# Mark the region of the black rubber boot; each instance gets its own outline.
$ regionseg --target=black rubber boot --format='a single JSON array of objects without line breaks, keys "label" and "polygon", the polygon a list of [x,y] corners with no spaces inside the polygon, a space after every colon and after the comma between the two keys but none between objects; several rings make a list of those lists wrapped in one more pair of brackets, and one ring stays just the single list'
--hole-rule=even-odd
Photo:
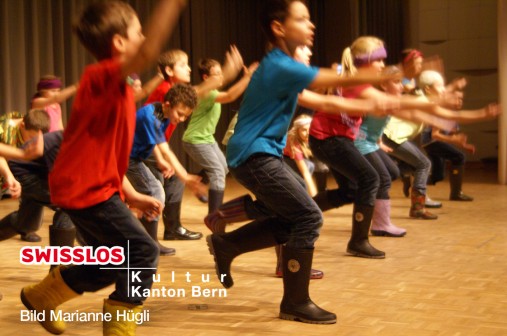
[{"label": "black rubber boot", "polygon": [[175,254],[176,250],[173,248],[166,247],[160,244],[157,237],[158,221],[147,221],[144,217],[141,221],[141,222],[149,235],[157,244],[159,248],[160,252],[160,256],[170,256]]},{"label": "black rubber boot", "polygon": [[409,175],[402,175],[401,178],[403,184],[403,188],[402,188],[404,196],[409,198],[411,186],[411,176]]},{"label": "black rubber boot", "polygon": [[319,307],[310,299],[309,292],[309,288],[310,276],[314,249],[293,249],[283,245],[282,250],[284,295],[280,307],[280,313],[279,317],[282,319],[307,323],[318,324],[332,324],[336,323],[336,315]]},{"label": "black rubber boot", "polygon": [[12,212],[0,220],[0,241],[6,240],[11,238],[18,234],[19,232],[12,227],[11,223],[18,220],[17,219],[17,212]]},{"label": "black rubber boot", "polygon": [[319,193],[325,191],[327,188],[327,178],[328,172],[314,172],[313,175],[315,179],[317,190]]},{"label": "black rubber boot", "polygon": [[[76,231],[75,227],[67,228],[58,228],[53,225],[49,225],[49,242],[51,246],[67,246],[72,247],[74,246],[74,242],[76,235]],[[59,265],[50,265],[50,272],[54,268]]]},{"label": "black rubber boot", "polygon": [[163,212],[164,234],[164,240],[196,240],[202,238],[202,233],[198,232],[194,232],[187,229],[182,226],[180,221],[181,207],[181,202],[177,202],[171,203],[165,205]]},{"label": "black rubber boot", "polygon": [[216,190],[210,189],[208,192],[208,214],[210,214],[218,210],[223,203],[224,194],[224,190]]},{"label": "black rubber boot", "polygon": [[340,189],[334,189],[330,190],[326,190],[315,195],[313,199],[319,207],[322,212],[332,209],[340,207],[344,205],[352,203],[354,198],[352,196],[345,193]]},{"label": "black rubber boot", "polygon": [[462,186],[464,170],[464,166],[451,166],[450,170],[450,174],[449,178],[451,190],[450,195],[450,200],[457,201],[473,201],[473,197],[463,194],[462,190]]},{"label": "black rubber boot", "polygon": [[347,253],[348,253],[354,256],[366,258],[381,259],[385,258],[385,252],[378,250],[371,245],[368,238],[374,207],[367,205],[361,205],[355,204],[354,207],[353,216],[352,235],[347,247]]},{"label": "black rubber boot", "polygon": [[278,243],[273,232],[273,223],[269,220],[254,221],[243,226],[231,232],[223,234],[214,234],[210,235],[206,238],[210,253],[214,256],[216,273],[223,286],[226,288],[232,287],[234,283],[230,271],[231,264],[233,259],[241,254],[277,245]]}]

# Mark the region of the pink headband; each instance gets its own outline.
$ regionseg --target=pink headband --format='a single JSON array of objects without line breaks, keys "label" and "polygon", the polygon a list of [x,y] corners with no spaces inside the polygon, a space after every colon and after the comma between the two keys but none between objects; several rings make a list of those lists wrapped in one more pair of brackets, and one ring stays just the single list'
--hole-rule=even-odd
[{"label": "pink headband", "polygon": [[383,47],[379,47],[381,48],[376,49],[370,54],[364,54],[359,56],[355,56],[354,59],[354,64],[356,67],[371,63],[371,62],[387,58],[387,52],[385,48]]},{"label": "pink headband", "polygon": [[414,49],[412,50],[411,50],[403,60],[403,65],[412,59],[419,57],[423,57],[423,53],[421,51]]},{"label": "pink headband", "polygon": [[62,87],[62,83],[59,79],[55,78],[57,79],[48,79],[40,80],[37,85],[37,91],[45,90],[46,89],[51,89],[60,88]]}]

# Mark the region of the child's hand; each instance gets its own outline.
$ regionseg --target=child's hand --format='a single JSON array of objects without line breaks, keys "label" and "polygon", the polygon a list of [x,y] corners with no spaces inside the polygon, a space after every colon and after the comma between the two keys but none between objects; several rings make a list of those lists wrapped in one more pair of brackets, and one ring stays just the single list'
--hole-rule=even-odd
[{"label": "child's hand", "polygon": [[9,189],[12,198],[16,199],[20,197],[21,195],[22,188],[20,184],[14,177],[15,176],[9,175],[11,176],[6,177],[4,183],[5,187]]},{"label": "child's hand", "polygon": [[24,154],[23,159],[28,161],[33,160],[42,156],[44,151],[44,145],[43,136],[41,131],[39,131],[37,136],[32,139],[29,141],[27,143],[23,150]]},{"label": "child's hand", "polygon": [[256,70],[258,68],[259,64],[258,62],[253,62],[248,68],[245,66],[243,66],[244,74],[244,76],[248,76],[251,77]]},{"label": "child's hand", "polygon": [[162,203],[156,199],[150,196],[142,194],[140,194],[134,199],[129,200],[129,204],[131,208],[135,208],[142,212],[143,216],[148,220],[152,220],[158,217],[162,213],[163,207]]},{"label": "child's hand", "polygon": [[222,71],[224,79],[224,84],[228,83],[238,76],[239,72],[243,69],[243,65],[244,65],[242,57],[238,50],[236,46],[232,45],[226,55],[225,63],[222,67]]},{"label": "child's hand", "polygon": [[200,182],[202,178],[201,176],[190,174],[188,174],[185,183],[192,191],[197,198],[201,196],[206,196],[207,194],[207,187],[203,184]]},{"label": "child's hand", "polygon": [[157,165],[159,169],[162,173],[164,178],[168,178],[174,175],[175,173],[174,169],[169,163],[165,162],[158,162],[157,160]]},{"label": "child's hand", "polygon": [[491,104],[489,104],[485,109],[486,118],[495,118],[499,115],[501,114],[501,109],[499,105],[495,103]]}]

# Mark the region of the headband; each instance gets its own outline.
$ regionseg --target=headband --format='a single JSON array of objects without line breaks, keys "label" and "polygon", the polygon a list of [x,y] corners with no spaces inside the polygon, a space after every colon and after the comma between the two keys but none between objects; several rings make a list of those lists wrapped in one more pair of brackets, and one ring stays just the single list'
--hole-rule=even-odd
[{"label": "headband", "polygon": [[412,50],[411,50],[403,60],[403,64],[407,63],[409,61],[418,57],[423,57],[423,53],[421,51],[414,49]]},{"label": "headband", "polygon": [[39,81],[37,85],[37,91],[39,91],[47,89],[54,89],[61,88],[62,86],[62,81],[56,78],[54,79],[44,79]]},{"label": "headband", "polygon": [[365,54],[357,56],[354,57],[354,64],[356,67],[371,63],[371,62],[387,58],[387,52],[385,48],[381,47],[374,50],[374,51],[369,54]]}]

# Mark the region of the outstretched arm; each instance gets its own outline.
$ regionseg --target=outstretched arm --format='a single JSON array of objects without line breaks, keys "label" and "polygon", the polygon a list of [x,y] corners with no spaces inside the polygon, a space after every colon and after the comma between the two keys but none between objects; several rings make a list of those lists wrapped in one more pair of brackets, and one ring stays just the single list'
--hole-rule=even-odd
[{"label": "outstretched arm", "polygon": [[38,97],[32,100],[32,106],[33,109],[43,108],[48,105],[55,103],[60,103],[68,99],[75,94],[78,88],[79,84],[80,83],[76,83],[63,89],[56,94],[49,97]]},{"label": "outstretched arm", "polygon": [[215,100],[217,102],[223,104],[229,103],[234,101],[244,92],[247,87],[253,73],[258,68],[258,63],[254,63],[248,67],[249,68],[244,67],[244,74],[242,78],[225,92],[220,92],[217,96]]}]

